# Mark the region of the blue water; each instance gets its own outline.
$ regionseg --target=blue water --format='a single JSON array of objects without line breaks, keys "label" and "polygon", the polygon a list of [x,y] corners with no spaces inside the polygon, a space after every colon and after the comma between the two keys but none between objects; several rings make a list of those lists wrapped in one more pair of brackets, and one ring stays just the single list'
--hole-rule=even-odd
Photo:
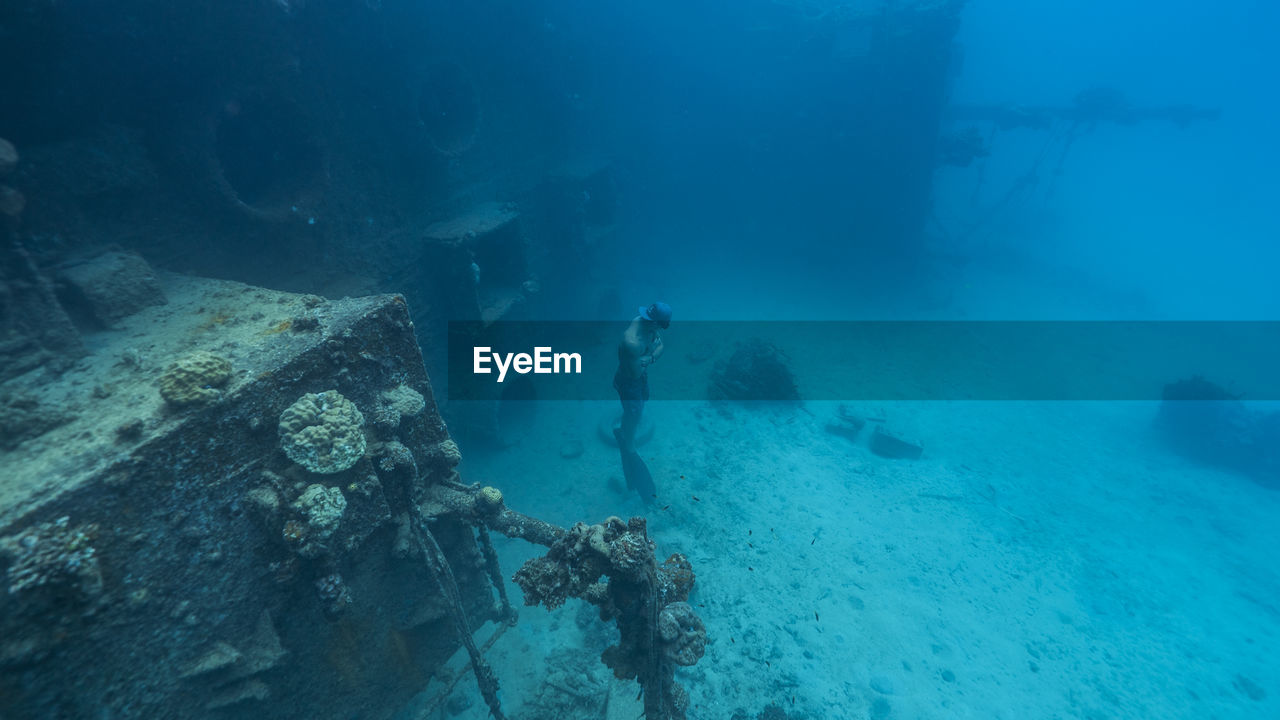
[{"label": "blue water", "polygon": [[[1277,637],[1274,491],[1272,482],[1234,471],[1222,448],[1187,457],[1153,424],[1159,408],[1150,403],[862,404],[862,411],[908,428],[927,448],[914,466],[888,462],[824,431],[834,404],[810,402],[803,413],[721,415],[696,403],[660,402],[648,409],[662,428],[647,456],[672,509],[657,514],[655,537],[694,558],[715,643],[689,677],[697,717],[752,717],[769,702],[798,717],[897,717],[1256,718],[1273,716],[1280,676],[1265,650]],[[972,2],[963,9],[947,96],[950,104],[1070,108],[1082,90],[1111,87],[1133,108],[1187,104],[1222,110],[1219,119],[1180,126],[1158,119],[1075,128],[1059,117],[1046,129],[997,129],[978,123],[990,154],[968,166],[937,169],[920,246],[902,256],[861,232],[857,200],[894,204],[893,186],[859,188],[862,198],[847,199],[849,163],[862,160],[847,138],[883,124],[909,124],[911,108],[890,119],[845,114],[836,49],[806,46],[803,25],[766,39],[732,30],[770,24],[744,11],[715,10],[722,31],[707,39],[704,14],[655,8],[622,31],[602,22],[620,65],[646,58],[635,85],[646,88],[645,102],[621,111],[645,145],[629,163],[621,296],[668,299],[678,310],[669,345],[697,344],[697,328],[681,334],[679,319],[791,320],[798,319],[1273,319],[1280,307],[1274,276],[1280,223],[1275,213],[1278,102],[1266,79],[1280,56],[1265,38],[1280,16],[1261,4]],[[521,502],[567,519],[579,501],[597,513],[612,512],[619,495],[586,478],[619,477],[607,448],[593,447],[586,418],[608,409],[550,408],[550,429],[533,432],[512,450],[469,460],[485,476],[504,476],[532,463],[538,481],[513,489]],[[560,462],[553,449],[581,437],[589,447],[583,459]],[[669,385],[694,368],[654,367],[653,386]],[[963,129],[968,121],[944,115],[943,129]]]}]

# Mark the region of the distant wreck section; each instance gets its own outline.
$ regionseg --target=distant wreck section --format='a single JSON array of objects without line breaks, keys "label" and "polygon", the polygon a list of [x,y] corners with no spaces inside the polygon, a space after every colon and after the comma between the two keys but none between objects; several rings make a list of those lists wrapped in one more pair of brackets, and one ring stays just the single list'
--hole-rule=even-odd
[{"label": "distant wreck section", "polygon": [[[68,318],[51,326],[65,335],[31,335],[3,388],[0,505],[0,715],[13,720],[62,717],[392,717],[425,690],[438,695],[419,716],[428,717],[465,675],[441,675],[443,663],[463,647],[493,717],[502,718],[497,679],[472,633],[492,622],[491,642],[516,620],[488,533],[495,531],[548,547],[548,553],[515,574],[528,602],[555,608],[570,594],[596,603],[622,634],[603,658],[618,677],[639,680],[647,719],[683,719],[688,697],[674,679],[674,668],[698,661],[706,644],[705,628],[686,602],[694,577],[689,562],[677,554],[659,565],[643,517],[560,528],[508,509],[498,488],[463,485],[456,469],[461,454],[441,420],[403,296],[384,295],[336,301],[150,270],[140,258],[112,256],[77,267],[75,277],[94,278],[77,311],[109,320],[114,331],[77,334]],[[49,318],[70,315],[53,291],[23,295]],[[21,253],[4,258],[13,283],[30,276]],[[147,278],[145,302],[137,302],[139,278]],[[93,288],[129,287],[129,292],[88,292]]]},{"label": "distant wreck section", "polygon": [[[687,15],[682,33],[719,39],[710,67],[729,62],[767,91],[742,93],[737,82],[707,81],[699,69],[670,74],[591,23],[632,38],[668,30],[647,8],[639,36],[610,19],[611,5],[576,10],[518,3],[418,3],[195,0],[180,6],[133,0],[108,5],[15,0],[0,7],[0,66],[20,69],[0,80],[0,152],[0,218],[12,219],[35,267],[45,269],[108,246],[139,253],[159,268],[333,297],[398,292],[408,298],[430,371],[443,383],[431,333],[442,334],[448,319],[520,319],[571,306],[600,318],[626,313],[607,268],[634,248],[626,220],[661,215],[700,195],[706,216],[720,219],[727,207],[760,204],[790,236],[837,222],[855,242],[851,252],[919,259],[936,151],[962,0],[890,3],[750,0],[734,4],[729,22],[722,7]],[[808,163],[819,172],[778,173]],[[709,183],[724,189],[718,201],[704,191]],[[671,129],[667,119],[692,114]],[[17,148],[24,162],[5,160]]]}]

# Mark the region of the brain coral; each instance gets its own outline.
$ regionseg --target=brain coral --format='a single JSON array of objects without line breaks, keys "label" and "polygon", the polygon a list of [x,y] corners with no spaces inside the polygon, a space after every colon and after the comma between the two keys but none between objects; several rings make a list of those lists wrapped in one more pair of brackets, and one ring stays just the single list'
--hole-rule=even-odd
[{"label": "brain coral", "polygon": [[168,403],[179,406],[198,404],[216,399],[219,394],[217,388],[225,384],[230,377],[232,367],[229,361],[217,355],[207,352],[196,352],[177,361],[168,367],[158,380],[161,395]]},{"label": "brain coral", "polygon": [[366,440],[363,433],[364,419],[358,408],[350,401],[336,391],[329,391],[304,395],[281,414],[279,428],[281,447],[290,460],[315,473],[328,474],[340,472],[353,466],[366,452]]}]

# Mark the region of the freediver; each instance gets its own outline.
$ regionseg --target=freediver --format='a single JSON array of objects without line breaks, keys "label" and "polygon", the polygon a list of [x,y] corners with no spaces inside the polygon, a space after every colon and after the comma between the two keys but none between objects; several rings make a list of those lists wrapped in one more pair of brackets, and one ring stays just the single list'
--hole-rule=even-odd
[{"label": "freediver", "polygon": [[647,369],[661,356],[665,348],[658,329],[668,329],[672,316],[672,308],[664,302],[656,302],[646,307],[641,307],[623,334],[618,347],[619,364],[612,383],[618,393],[622,406],[621,425],[613,430],[621,455],[627,486],[639,493],[645,502],[652,502],[656,496],[656,487],[648,470],[636,451],[635,438],[645,404],[649,396]]}]

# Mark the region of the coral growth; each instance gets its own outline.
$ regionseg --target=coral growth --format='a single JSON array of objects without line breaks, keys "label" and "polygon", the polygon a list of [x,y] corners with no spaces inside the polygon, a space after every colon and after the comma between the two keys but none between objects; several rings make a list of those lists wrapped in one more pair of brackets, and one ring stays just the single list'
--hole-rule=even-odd
[{"label": "coral growth", "polygon": [[628,531],[623,533],[609,542],[607,554],[616,572],[626,576],[634,576],[638,573],[643,571],[646,562],[652,560],[653,550],[653,544],[642,536]]},{"label": "coral growth", "polygon": [[331,618],[338,616],[349,607],[352,601],[349,589],[341,576],[335,572],[318,579],[314,583],[318,597],[323,605],[325,613]]},{"label": "coral growth", "polygon": [[281,414],[279,428],[281,447],[289,459],[310,471],[321,474],[333,474],[349,469],[365,454],[366,440],[363,431],[364,417],[356,406],[336,391],[326,391],[303,396]]},{"label": "coral growth", "polygon": [[609,695],[609,684],[607,676],[592,655],[575,648],[562,648],[551,653],[542,664],[546,674],[534,695],[526,704],[527,711],[521,715],[528,720],[560,720],[566,718],[599,718],[604,716],[604,707]]},{"label": "coral growth", "polygon": [[403,419],[419,415],[426,409],[426,399],[422,394],[405,384],[401,384],[380,393],[374,398],[373,407],[369,408],[366,419],[381,433],[388,433],[398,428]]},{"label": "coral growth", "polygon": [[[628,522],[612,516],[599,524],[589,526],[580,522],[561,534],[555,534],[547,555],[526,561],[513,578],[523,591],[526,605],[542,604],[553,610],[563,604],[568,597],[580,597],[599,607],[601,619],[616,621],[620,640],[602,653],[601,658],[618,679],[636,678],[642,686],[645,716],[684,720],[689,695],[674,680],[674,665],[693,665],[704,655],[707,639],[705,626],[688,603],[669,599],[687,595],[692,588],[693,573],[685,557],[673,554],[660,570],[653,554],[655,545],[649,540],[644,517],[632,517]],[[607,583],[598,581],[608,575]]]},{"label": "coral growth", "polygon": [[658,571],[659,594],[661,601],[666,603],[687,601],[691,592],[696,578],[693,572],[691,564],[683,554],[675,553],[659,566]]},{"label": "coral growth", "polygon": [[416,478],[416,464],[412,452],[402,443],[393,440],[374,446],[372,454],[377,458],[377,466],[385,472],[392,472],[399,468],[413,471]]},{"label": "coral growth", "polygon": [[500,490],[491,486],[485,486],[479,492],[476,499],[477,509],[486,514],[498,512],[502,508],[503,502],[503,495]]},{"label": "coral growth", "polygon": [[290,507],[299,518],[286,522],[283,532],[283,537],[287,542],[297,545],[299,553],[305,557],[316,557],[326,549],[324,543],[330,539],[338,528],[347,507],[347,502],[341,490],[335,487],[331,488],[312,483]]},{"label": "coral growth", "polygon": [[529,560],[516,574],[514,579],[524,592],[526,605],[544,604],[551,610],[562,605],[568,597],[582,596],[604,574],[631,579],[643,573],[652,557],[653,545],[642,532],[635,532],[619,517],[610,517],[600,524],[590,526],[580,522],[569,529],[565,536],[555,543],[545,557]]},{"label": "coral growth", "polygon": [[1280,412],[1267,410],[1265,405],[1249,405],[1222,387],[1202,377],[1198,376],[1168,384],[1164,387],[1162,401],[1155,424],[1175,451],[1195,460],[1240,472],[1269,487],[1280,487]]},{"label": "coral growth", "polygon": [[196,352],[177,361],[168,367],[158,380],[161,395],[169,403],[175,406],[186,406],[204,403],[214,400],[220,395],[220,387],[226,384],[231,375],[232,366],[228,360],[210,352]]},{"label": "coral growth", "polygon": [[568,597],[583,595],[608,569],[607,546],[599,541],[610,520],[622,524],[618,518],[610,518],[605,525],[589,525],[579,522],[570,528],[565,536],[553,545],[545,556],[528,560],[516,573],[512,579],[523,589],[525,605],[543,605],[552,610],[564,604]]},{"label": "coral growth", "polygon": [[800,396],[795,379],[788,365],[788,359],[782,351],[771,343],[758,339],[752,339],[740,345],[727,362],[718,362],[713,372],[708,392],[709,399],[713,401],[735,401],[739,402],[768,401],[799,402]]},{"label": "coral growth", "polygon": [[386,405],[395,412],[397,425],[404,416],[415,416],[421,413],[427,406],[423,395],[409,386],[402,384],[381,393],[381,398]]},{"label": "coral growth", "polygon": [[75,592],[83,601],[101,594],[103,582],[95,550],[91,543],[97,529],[96,525],[71,526],[68,517],[64,516],[54,521],[37,524],[16,535],[0,538],[0,554],[9,560],[7,575],[9,593],[16,595],[42,588],[50,588],[64,595],[66,591]]},{"label": "coral growth", "polygon": [[705,625],[687,602],[676,602],[668,605],[659,613],[658,630],[661,639],[664,656],[670,661],[682,666],[693,666],[704,654],[707,640]]},{"label": "coral growth", "polygon": [[455,441],[451,439],[446,439],[429,449],[428,459],[431,464],[441,466],[447,470],[451,470],[461,463],[461,455],[460,450]]}]

